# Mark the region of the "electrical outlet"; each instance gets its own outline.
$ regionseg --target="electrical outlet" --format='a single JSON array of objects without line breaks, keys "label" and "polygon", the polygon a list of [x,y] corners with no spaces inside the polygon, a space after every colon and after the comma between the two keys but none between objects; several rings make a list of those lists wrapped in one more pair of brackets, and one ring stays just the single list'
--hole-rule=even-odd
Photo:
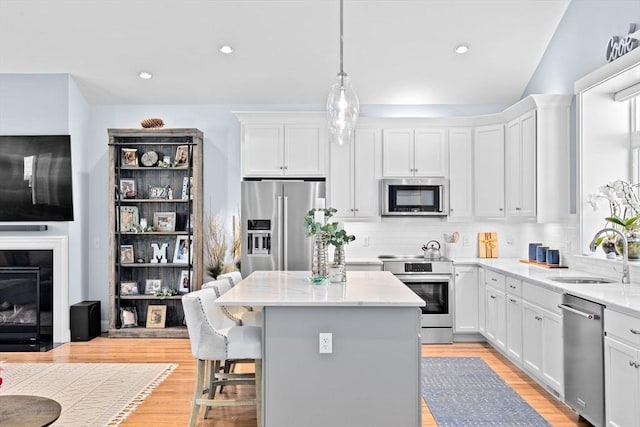
[{"label": "electrical outlet", "polygon": [[319,353],[324,354],[331,354],[332,352],[332,333],[320,333],[319,336]]},{"label": "electrical outlet", "polygon": [[370,241],[369,236],[364,236],[363,239],[363,247],[368,247],[370,243]]},{"label": "electrical outlet", "polygon": [[467,246],[469,245],[469,241],[467,236],[465,235],[464,234],[462,239],[463,243],[463,246]]}]

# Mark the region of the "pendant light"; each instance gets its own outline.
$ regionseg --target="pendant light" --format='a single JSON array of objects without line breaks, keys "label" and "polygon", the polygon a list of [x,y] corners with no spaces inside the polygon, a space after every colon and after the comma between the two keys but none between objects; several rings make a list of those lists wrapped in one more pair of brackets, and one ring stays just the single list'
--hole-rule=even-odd
[{"label": "pendant light", "polygon": [[327,100],[328,128],[330,141],[339,144],[345,144],[350,142],[353,137],[356,124],[359,114],[359,103],[358,98],[350,83],[348,75],[343,70],[343,0],[340,0],[340,71],[337,75],[337,81],[332,87]]}]

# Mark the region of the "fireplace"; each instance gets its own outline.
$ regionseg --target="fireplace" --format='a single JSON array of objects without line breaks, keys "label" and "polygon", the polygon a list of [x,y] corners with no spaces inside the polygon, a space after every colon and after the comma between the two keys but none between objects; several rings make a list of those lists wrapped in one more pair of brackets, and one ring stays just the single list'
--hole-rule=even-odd
[{"label": "fireplace", "polygon": [[53,347],[53,250],[0,250],[0,351],[47,351]]},{"label": "fireplace", "polygon": [[8,236],[0,235],[0,253],[6,252],[10,253],[35,250],[50,251],[53,255],[53,269],[52,273],[53,283],[53,305],[52,316],[54,345],[70,341],[69,312],[69,249],[67,236],[38,234],[34,235]]}]

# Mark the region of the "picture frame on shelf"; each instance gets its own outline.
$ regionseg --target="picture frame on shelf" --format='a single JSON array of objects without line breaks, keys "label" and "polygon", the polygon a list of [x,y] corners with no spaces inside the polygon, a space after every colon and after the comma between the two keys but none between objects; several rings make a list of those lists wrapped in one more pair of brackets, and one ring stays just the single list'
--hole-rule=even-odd
[{"label": "picture frame on shelf", "polygon": [[148,192],[148,199],[156,199],[165,200],[169,199],[168,191],[168,187],[167,186],[155,185],[149,185]]},{"label": "picture frame on shelf", "polygon": [[148,305],[147,311],[146,328],[165,328],[167,305]]},{"label": "picture frame on shelf", "polygon": [[119,187],[120,195],[121,199],[132,199],[137,197],[136,184],[135,179],[124,178],[120,179]]},{"label": "picture frame on shelf", "polygon": [[186,293],[190,292],[190,289],[192,281],[193,272],[188,270],[181,270],[180,275],[178,286],[179,292],[182,293]]},{"label": "picture frame on shelf", "polygon": [[120,285],[120,294],[121,296],[132,295],[137,295],[139,291],[138,290],[138,282],[132,281],[127,281],[125,282],[121,282]]},{"label": "picture frame on shelf", "polygon": [[138,317],[136,307],[120,307],[120,315],[121,327],[123,328],[138,327]]},{"label": "picture frame on shelf", "polygon": [[162,284],[162,280],[160,279],[148,279],[146,280],[145,289],[145,295],[154,295],[157,291],[161,290]]},{"label": "picture frame on shelf", "polygon": [[182,190],[181,198],[182,200],[186,200],[193,199],[193,177],[183,177]]},{"label": "picture frame on shelf", "polygon": [[129,148],[121,148],[121,165],[124,167],[138,167],[137,149]]},{"label": "picture frame on shelf", "polygon": [[171,232],[175,231],[176,219],[176,212],[154,212],[154,216],[153,225],[156,231],[161,232]]},{"label": "picture frame on shelf", "polygon": [[123,264],[132,264],[135,262],[134,249],[133,245],[120,245],[120,263]]},{"label": "picture frame on shelf", "polygon": [[187,145],[181,145],[176,148],[176,152],[175,157],[176,167],[188,167],[190,158],[189,153],[189,146]]},{"label": "picture frame on shelf", "polygon": [[120,206],[120,232],[135,232],[139,224],[139,214],[138,207],[134,206]]},{"label": "picture frame on shelf", "polygon": [[173,263],[180,263],[187,264],[191,262],[192,256],[192,238],[187,235],[180,235],[176,237],[176,241],[174,251]]}]

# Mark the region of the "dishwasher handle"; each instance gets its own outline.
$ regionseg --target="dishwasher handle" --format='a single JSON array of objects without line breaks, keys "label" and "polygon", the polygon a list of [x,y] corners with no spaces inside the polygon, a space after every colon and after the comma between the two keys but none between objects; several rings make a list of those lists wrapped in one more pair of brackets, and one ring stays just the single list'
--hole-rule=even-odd
[{"label": "dishwasher handle", "polygon": [[595,314],[582,311],[576,309],[566,304],[559,304],[558,307],[559,308],[570,312],[576,314],[589,320],[596,320],[600,319],[600,316]]}]

